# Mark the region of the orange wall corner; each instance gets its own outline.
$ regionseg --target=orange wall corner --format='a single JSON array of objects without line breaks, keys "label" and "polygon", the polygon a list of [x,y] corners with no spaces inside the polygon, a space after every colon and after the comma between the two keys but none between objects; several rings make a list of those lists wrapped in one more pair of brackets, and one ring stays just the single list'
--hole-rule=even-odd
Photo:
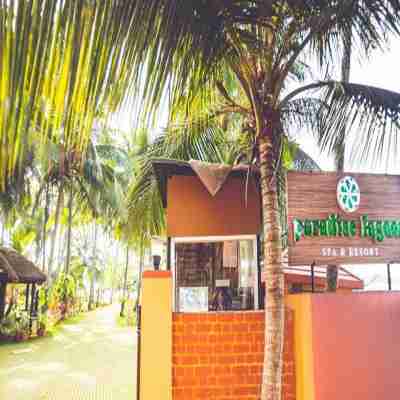
[{"label": "orange wall corner", "polygon": [[311,298],[311,294],[286,295],[286,306],[294,311],[294,353],[295,363],[296,385],[296,400],[315,400],[314,369],[313,342]]},{"label": "orange wall corner", "polygon": [[147,271],[143,277],[141,301],[142,306],[141,319],[141,351],[140,390],[142,400],[172,400],[172,278],[170,273],[166,273],[162,271]]}]

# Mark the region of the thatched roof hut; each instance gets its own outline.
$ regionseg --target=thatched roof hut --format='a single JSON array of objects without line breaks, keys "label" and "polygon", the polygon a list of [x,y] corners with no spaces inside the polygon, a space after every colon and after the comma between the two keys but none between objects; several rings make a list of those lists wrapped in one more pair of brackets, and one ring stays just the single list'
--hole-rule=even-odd
[{"label": "thatched roof hut", "polygon": [[47,276],[29,260],[11,248],[0,247],[0,282],[31,284],[33,283],[40,284],[46,281]]}]

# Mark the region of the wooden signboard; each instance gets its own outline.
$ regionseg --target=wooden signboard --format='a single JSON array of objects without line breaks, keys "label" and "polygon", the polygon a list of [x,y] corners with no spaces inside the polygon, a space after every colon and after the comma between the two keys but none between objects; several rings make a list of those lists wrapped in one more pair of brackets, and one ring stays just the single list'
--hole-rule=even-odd
[{"label": "wooden signboard", "polygon": [[310,265],[345,264],[400,263],[400,176],[343,173],[311,173],[289,172],[288,177],[288,205],[289,265]]}]

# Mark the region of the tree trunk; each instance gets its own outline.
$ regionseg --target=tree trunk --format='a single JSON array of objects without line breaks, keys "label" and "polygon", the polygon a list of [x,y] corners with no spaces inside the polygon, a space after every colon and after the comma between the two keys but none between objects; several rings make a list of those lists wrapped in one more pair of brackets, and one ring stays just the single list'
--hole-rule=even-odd
[{"label": "tree trunk", "polygon": [[96,308],[99,307],[100,303],[100,289],[98,286],[97,292],[96,307]]},{"label": "tree trunk", "polygon": [[73,186],[71,181],[70,186],[70,193],[68,205],[68,209],[69,213],[68,218],[68,223],[67,244],[67,252],[65,266],[65,273],[68,274],[69,272],[70,260],[71,254],[72,224],[73,203]]},{"label": "tree trunk", "polygon": [[89,311],[92,310],[94,302],[94,291],[95,279],[95,275],[94,271],[93,271],[90,278],[90,289],[89,294],[88,309]]},{"label": "tree trunk", "polygon": [[114,279],[115,267],[113,262],[111,265],[111,274],[110,272],[111,277],[110,300],[110,304],[113,304],[114,286]]},{"label": "tree trunk", "polygon": [[[349,82],[350,76],[351,62],[352,44],[351,31],[345,35],[343,42],[343,54],[341,62],[341,80],[344,82]],[[346,129],[345,127],[339,136],[339,141],[335,148],[335,164],[337,171],[344,171],[345,151],[345,139]]]},{"label": "tree trunk", "polygon": [[90,290],[88,307],[90,311],[93,307],[94,299],[94,288],[96,272],[96,267],[97,247],[97,238],[98,228],[95,220],[94,226],[93,247],[93,271],[91,279],[91,283]]},{"label": "tree trunk", "polygon": [[58,229],[60,220],[61,210],[63,209],[64,199],[63,186],[61,183],[59,190],[56,208],[55,213],[55,221],[51,239],[51,245],[49,257],[48,268],[48,275],[50,280],[52,279],[51,274],[52,274],[54,259],[55,251],[57,240]]},{"label": "tree trunk", "polygon": [[336,292],[338,285],[338,267],[335,265],[328,265],[327,267],[326,280],[326,291],[331,292]]},{"label": "tree trunk", "polygon": [[38,265],[39,265],[41,253],[41,228],[37,229],[36,228],[35,237],[35,264]]},{"label": "tree trunk", "polygon": [[259,144],[259,150],[261,181],[262,207],[263,215],[264,249],[265,295],[265,342],[261,400],[281,400],[284,332],[284,285],[281,232],[277,185],[274,175],[274,153],[272,139],[266,135],[260,135]]},{"label": "tree trunk", "polygon": [[[341,80],[344,82],[349,82],[350,77],[351,61],[352,45],[351,34],[346,34],[343,44],[343,54],[341,66]],[[335,150],[335,164],[337,172],[343,172],[345,163],[345,142],[346,128],[344,128],[340,136],[340,141],[337,146]],[[338,285],[338,274],[339,266],[335,265],[328,265],[326,272],[326,281],[327,291],[332,292],[336,292]]]},{"label": "tree trunk", "polygon": [[66,231],[60,234],[61,245],[59,246],[57,258],[57,267],[55,272],[54,281],[57,280],[58,277],[60,273],[63,269],[63,260],[65,265],[64,257],[65,251],[66,250],[64,245],[67,241],[68,232]]},{"label": "tree trunk", "polygon": [[123,295],[121,305],[120,316],[122,317],[124,316],[125,308],[126,297],[127,287],[128,268],[129,264],[129,246],[127,243],[126,256],[126,264],[124,278],[123,291]]},{"label": "tree trunk", "polygon": [[49,213],[50,199],[49,188],[47,184],[46,188],[45,199],[45,204],[43,221],[42,242],[42,271],[46,273],[46,252],[47,232],[47,224],[49,217]]}]

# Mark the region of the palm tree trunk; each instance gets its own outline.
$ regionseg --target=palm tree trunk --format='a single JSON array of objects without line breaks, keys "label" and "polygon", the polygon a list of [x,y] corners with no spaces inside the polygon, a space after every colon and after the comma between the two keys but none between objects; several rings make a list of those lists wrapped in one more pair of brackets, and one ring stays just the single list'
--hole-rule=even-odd
[{"label": "palm tree trunk", "polygon": [[280,217],[276,179],[274,175],[274,150],[271,138],[266,135],[260,135],[259,144],[259,152],[261,179],[261,185],[263,220],[264,246],[265,297],[265,342],[261,400],[281,400],[284,332],[284,284],[282,250]]},{"label": "palm tree trunk", "polygon": [[326,279],[326,291],[329,292],[335,292],[337,291],[338,283],[338,266],[334,265],[329,265],[327,266]]},{"label": "palm tree trunk", "polygon": [[49,190],[49,186],[47,184],[46,188],[45,199],[45,204],[43,221],[42,234],[42,271],[46,273],[46,253],[47,231],[47,223],[49,218],[50,196]]},{"label": "palm tree trunk", "polygon": [[114,287],[114,270],[115,272],[114,264],[112,264],[111,269],[111,274],[110,272],[111,277],[111,281],[110,296],[110,304],[113,304]]},{"label": "palm tree trunk", "polygon": [[97,239],[98,227],[96,221],[94,222],[93,237],[93,265],[92,270],[93,272],[91,277],[89,299],[88,308],[90,311],[93,307],[94,301],[94,294],[95,296],[94,290],[95,280],[96,272],[95,274],[96,268],[97,247]]},{"label": "palm tree trunk", "polygon": [[58,229],[60,220],[61,211],[63,208],[64,198],[63,187],[62,182],[59,189],[59,190],[56,208],[55,213],[55,221],[51,239],[51,245],[49,257],[48,268],[48,275],[51,280],[51,275],[53,267],[55,251],[57,240]]},{"label": "palm tree trunk", "polygon": [[[113,304],[114,293],[114,289],[115,275],[114,277],[116,270],[115,264],[116,262],[116,258],[114,258],[111,264],[111,285],[110,300],[110,304]],[[108,239],[109,243],[112,243],[111,248],[111,253],[114,253],[115,249],[115,243],[112,238],[110,232],[109,235]]]},{"label": "palm tree trunk", "polygon": [[127,285],[128,270],[129,262],[129,246],[127,243],[126,254],[126,264],[124,278],[123,291],[123,295],[121,305],[120,316],[122,317],[124,316],[126,299]]},{"label": "palm tree trunk", "polygon": [[90,289],[89,294],[88,309],[89,311],[93,309],[94,299],[94,294],[95,276],[95,272],[93,271],[90,278]]},{"label": "palm tree trunk", "polygon": [[62,232],[59,238],[59,239],[61,243],[58,247],[57,264],[56,272],[54,278],[54,280],[56,280],[62,270],[62,266],[64,258],[65,248],[63,244],[67,242],[67,236],[68,232],[67,231],[63,232]]},{"label": "palm tree trunk", "polygon": [[41,249],[41,245],[40,232],[39,234],[36,230],[35,245],[35,264],[38,265],[39,265],[40,259]]},{"label": "palm tree trunk", "polygon": [[[349,82],[350,78],[351,62],[352,45],[351,30],[347,35],[346,33],[343,43],[343,54],[341,66],[341,80],[344,82]],[[338,172],[344,172],[345,154],[345,140],[346,128],[343,128],[343,131],[340,136],[341,140],[335,150],[335,165]],[[338,285],[339,266],[335,265],[328,265],[326,272],[326,290],[330,292],[336,292]]]},{"label": "palm tree trunk", "polygon": [[70,261],[71,255],[71,250],[72,228],[72,224],[73,202],[73,186],[71,181],[70,186],[70,193],[68,205],[68,209],[69,213],[68,218],[68,223],[67,244],[67,252],[65,266],[65,273],[68,274],[69,272]]}]

